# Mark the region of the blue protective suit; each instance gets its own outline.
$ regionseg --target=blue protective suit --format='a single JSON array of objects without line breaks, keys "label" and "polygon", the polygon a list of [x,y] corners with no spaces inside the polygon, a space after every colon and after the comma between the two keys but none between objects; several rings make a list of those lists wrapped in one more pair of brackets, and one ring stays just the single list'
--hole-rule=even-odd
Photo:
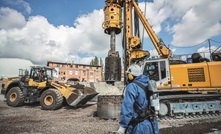
[{"label": "blue protective suit", "polygon": [[[153,133],[157,134],[159,133],[158,124],[156,118],[154,120],[151,126],[151,122],[148,120],[143,120],[145,121],[138,123],[133,129],[133,125],[129,125],[130,121],[138,116],[134,109],[134,103],[136,102],[138,105],[140,109],[145,109],[148,105],[148,101],[146,97],[145,91],[135,83],[132,82],[127,85],[125,95],[122,104],[120,116],[120,126],[124,128],[127,128],[126,133],[127,134],[155,134]],[[149,79],[147,76],[143,75],[139,75],[133,80],[145,85],[143,86],[148,86],[148,83]],[[153,124],[154,129],[154,131],[153,131],[152,126]]]}]

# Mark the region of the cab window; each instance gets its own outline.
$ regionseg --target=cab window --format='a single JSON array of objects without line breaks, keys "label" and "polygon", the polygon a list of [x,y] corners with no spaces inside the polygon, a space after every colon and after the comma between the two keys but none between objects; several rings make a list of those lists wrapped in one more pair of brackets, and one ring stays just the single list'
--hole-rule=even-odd
[{"label": "cab window", "polygon": [[166,65],[165,61],[160,61],[160,69],[161,79],[167,78],[166,77]]},{"label": "cab window", "polygon": [[152,80],[158,81],[163,79],[166,78],[166,62],[164,61],[157,61],[153,62],[146,62],[144,69],[144,70],[143,74],[147,76]]},{"label": "cab window", "polygon": [[159,70],[158,66],[158,62],[147,62],[144,69],[144,75],[148,76],[151,80],[159,81],[159,75],[158,68]]}]

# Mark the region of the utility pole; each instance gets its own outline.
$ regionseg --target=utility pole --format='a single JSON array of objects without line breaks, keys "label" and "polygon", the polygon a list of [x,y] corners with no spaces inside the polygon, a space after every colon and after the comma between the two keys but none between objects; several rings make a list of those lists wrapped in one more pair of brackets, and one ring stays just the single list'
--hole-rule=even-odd
[{"label": "utility pole", "polygon": [[211,46],[210,39],[208,39],[209,47],[210,59],[211,60],[212,60],[211,55]]}]

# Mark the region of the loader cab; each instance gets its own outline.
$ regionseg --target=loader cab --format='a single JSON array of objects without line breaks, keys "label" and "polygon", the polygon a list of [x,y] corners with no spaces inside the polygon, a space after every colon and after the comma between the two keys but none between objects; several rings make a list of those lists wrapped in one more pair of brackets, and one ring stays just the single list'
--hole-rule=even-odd
[{"label": "loader cab", "polygon": [[29,73],[27,69],[19,69],[19,76],[21,81],[26,83],[28,81]]},{"label": "loader cab", "polygon": [[29,71],[26,69],[19,69],[19,75],[20,77],[24,76],[28,76],[29,75]]},{"label": "loader cab", "polygon": [[30,79],[31,77],[34,81],[38,82],[41,82],[49,80],[53,80],[53,70],[52,68],[44,67],[32,67],[31,70],[30,75]]},{"label": "loader cab", "polygon": [[144,75],[148,76],[150,80],[155,80],[157,83],[157,85],[161,85],[165,83],[166,82],[170,81],[170,77],[169,60],[167,59],[155,59],[153,60],[149,60],[144,63],[143,72]]}]

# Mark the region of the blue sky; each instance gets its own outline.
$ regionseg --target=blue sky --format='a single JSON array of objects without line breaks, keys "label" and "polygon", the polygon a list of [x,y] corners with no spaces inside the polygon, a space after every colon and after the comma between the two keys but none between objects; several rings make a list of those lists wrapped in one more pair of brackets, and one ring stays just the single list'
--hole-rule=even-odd
[{"label": "blue sky", "polygon": [[[39,64],[45,64],[49,61],[71,62],[89,64],[91,60],[95,56],[105,58],[109,49],[109,36],[104,33],[101,25],[103,21],[103,9],[105,5],[105,0],[95,0],[91,1],[85,0],[78,1],[70,0],[0,0],[0,58],[19,58],[28,59]],[[203,43],[202,45],[197,45],[208,39],[212,39],[211,44],[213,50],[221,45],[221,1],[213,0],[185,0],[187,1],[179,0],[174,1],[168,0],[147,0],[146,4],[143,0],[138,2],[142,11],[146,8],[146,15],[148,20],[159,37],[163,39],[166,45],[169,45],[173,52],[173,54],[189,54],[195,52],[208,52],[208,42]],[[151,55],[157,55],[155,49],[145,33],[144,48],[144,49],[150,51]],[[117,36],[117,50],[122,54],[121,41],[122,43],[122,34]],[[187,48],[185,47],[196,46],[196,47]]]},{"label": "blue sky", "polygon": [[[98,10],[103,8],[105,3],[100,0],[93,0],[92,2],[88,2],[88,0],[75,1],[71,0],[24,0],[24,2],[28,4],[30,6],[31,10],[29,13],[26,11],[25,6],[22,6],[22,3],[16,2],[11,2],[14,0],[0,0],[2,1],[1,6],[9,7],[15,9],[20,12],[28,19],[29,16],[33,16],[40,15],[46,17],[50,23],[56,26],[63,25],[69,25],[69,26],[73,25],[73,21],[78,17],[84,14],[90,13],[91,12],[96,9],[98,9]],[[16,0],[14,1],[18,1],[20,0]]]},{"label": "blue sky", "polygon": [[82,0],[78,1],[74,0],[32,0],[26,0],[30,5],[32,9],[32,13],[29,15],[41,15],[49,19],[48,20],[48,21],[56,26],[63,25],[67,25],[72,26],[73,24],[73,22],[76,18],[81,16],[81,15],[89,13],[96,9],[98,10],[104,7],[104,2],[101,2],[101,0],[92,0],[94,1]]}]

